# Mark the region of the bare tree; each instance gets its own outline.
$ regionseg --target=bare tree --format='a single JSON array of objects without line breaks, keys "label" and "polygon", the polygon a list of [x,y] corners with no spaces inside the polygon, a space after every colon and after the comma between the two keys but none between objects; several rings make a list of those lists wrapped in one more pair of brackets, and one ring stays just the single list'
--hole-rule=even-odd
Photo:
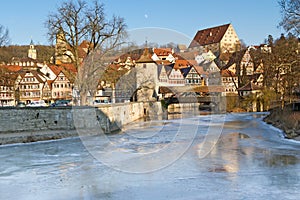
[{"label": "bare tree", "polygon": [[278,24],[281,26],[288,32],[295,34],[295,36],[299,36],[300,34],[300,0],[281,0],[277,3],[279,3],[281,9],[282,17],[282,21]]},{"label": "bare tree", "polygon": [[4,26],[0,25],[0,47],[3,46],[8,45],[10,43],[9,32],[7,28],[4,28]]},{"label": "bare tree", "polygon": [[[114,50],[121,45],[126,37],[126,25],[123,18],[114,16],[109,21],[104,12],[104,5],[97,0],[94,1],[90,4],[83,0],[78,0],[74,1],[70,0],[64,2],[58,7],[57,12],[49,15],[46,24],[48,31],[49,39],[53,41],[59,33],[64,36],[59,38],[65,43],[68,50],[72,53],[64,55],[69,57],[77,70],[77,75],[75,79],[75,85],[80,95],[81,105],[86,104],[86,100],[89,90],[93,89],[95,84],[97,84],[106,64],[105,57]],[[83,41],[87,41],[88,47],[84,54],[90,57],[88,61],[83,64],[80,53],[80,45]]]}]

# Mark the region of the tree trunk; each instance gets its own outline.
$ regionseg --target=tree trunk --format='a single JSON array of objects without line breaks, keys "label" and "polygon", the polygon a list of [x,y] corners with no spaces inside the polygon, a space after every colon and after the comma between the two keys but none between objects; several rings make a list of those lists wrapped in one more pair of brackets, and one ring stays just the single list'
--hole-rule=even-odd
[{"label": "tree trunk", "polygon": [[80,106],[86,106],[87,104],[87,92],[82,91],[81,93],[80,91]]}]

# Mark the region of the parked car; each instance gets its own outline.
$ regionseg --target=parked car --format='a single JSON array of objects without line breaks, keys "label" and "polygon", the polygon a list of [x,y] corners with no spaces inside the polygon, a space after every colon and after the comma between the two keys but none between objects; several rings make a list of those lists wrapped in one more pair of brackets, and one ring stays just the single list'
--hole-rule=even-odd
[{"label": "parked car", "polygon": [[28,107],[44,107],[48,106],[45,102],[44,100],[41,100],[37,101],[33,101],[26,105]]},{"label": "parked car", "polygon": [[52,107],[58,107],[71,106],[71,100],[56,100],[55,103],[51,104]]},{"label": "parked car", "polygon": [[94,101],[94,105],[106,104],[110,103],[109,100],[105,99],[103,100],[96,100]]},{"label": "parked car", "polygon": [[23,102],[18,102],[16,106],[17,107],[26,107],[26,104]]}]

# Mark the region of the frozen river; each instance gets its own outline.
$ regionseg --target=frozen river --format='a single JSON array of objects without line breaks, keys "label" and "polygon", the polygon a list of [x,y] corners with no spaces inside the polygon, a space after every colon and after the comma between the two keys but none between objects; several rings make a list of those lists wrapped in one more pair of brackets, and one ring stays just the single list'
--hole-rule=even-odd
[{"label": "frozen river", "polygon": [[3,146],[0,147],[0,199],[25,200],[105,199],[144,199],[148,200],[157,199],[244,199],[300,199],[300,143],[283,138],[281,131],[262,122],[263,113],[247,114],[203,115],[187,118],[139,122],[127,127],[122,133],[107,136],[101,135],[35,143]]}]

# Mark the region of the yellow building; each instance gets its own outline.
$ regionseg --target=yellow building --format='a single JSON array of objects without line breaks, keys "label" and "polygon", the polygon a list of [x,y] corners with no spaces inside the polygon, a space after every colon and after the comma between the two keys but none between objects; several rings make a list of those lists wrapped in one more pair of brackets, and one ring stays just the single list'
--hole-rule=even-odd
[{"label": "yellow building", "polygon": [[213,52],[217,55],[220,55],[226,53],[232,53],[240,49],[240,41],[237,34],[232,25],[233,24],[226,24],[220,26],[199,30],[190,44],[189,47],[190,50],[196,50],[202,52],[209,50]]}]

